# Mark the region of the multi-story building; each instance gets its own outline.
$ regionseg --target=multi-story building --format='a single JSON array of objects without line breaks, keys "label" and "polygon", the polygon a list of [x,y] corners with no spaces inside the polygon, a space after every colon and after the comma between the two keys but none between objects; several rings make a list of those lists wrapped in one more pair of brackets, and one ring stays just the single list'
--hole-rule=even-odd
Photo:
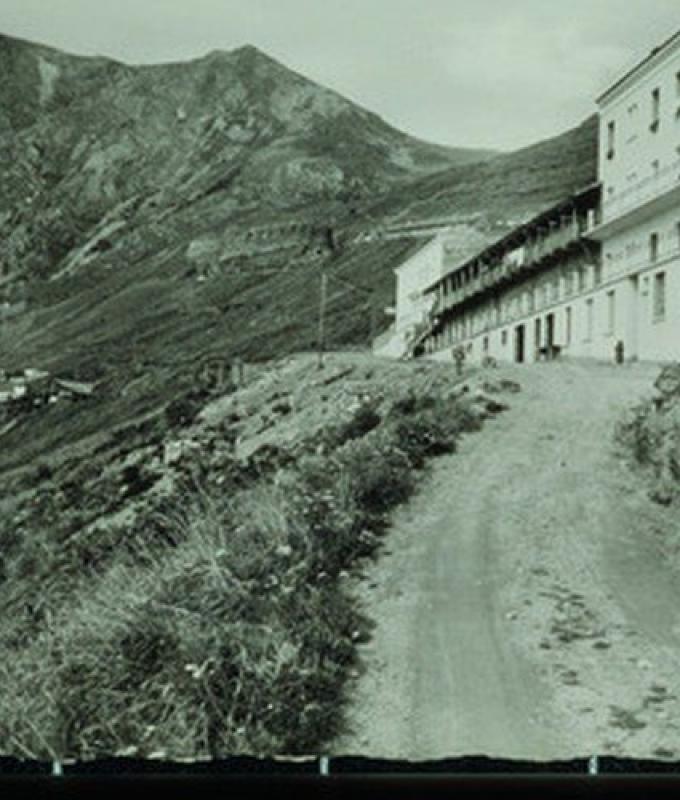
[{"label": "multi-story building", "polygon": [[598,100],[600,118],[599,175],[602,186],[602,222],[590,235],[601,244],[604,278],[617,303],[616,335],[625,343],[625,351],[642,359],[667,360],[680,358],[680,35],[679,31],[607,90]]},{"label": "multi-story building", "polygon": [[499,241],[441,273],[429,285],[409,286],[409,297],[397,301],[397,315],[404,316],[418,294],[421,307],[429,308],[429,327],[416,343],[413,353],[451,359],[452,349],[460,347],[475,360],[490,356],[498,360],[523,362],[563,355],[611,359],[622,352],[626,359],[670,360],[680,357],[680,31],[661,45],[598,98],[600,125],[598,183],[566,199],[515,229]]},{"label": "multi-story building", "polygon": [[452,348],[463,346],[468,356],[477,359],[492,357],[498,360],[513,360],[521,363],[566,352],[580,354],[588,348],[594,334],[593,295],[599,292],[602,281],[599,245],[587,238],[587,232],[595,225],[599,201],[599,185],[594,185],[555,205],[525,223],[463,263],[425,289],[424,296],[434,296],[431,331],[421,344],[421,352],[450,357]]},{"label": "multi-story building", "polygon": [[435,300],[430,294],[425,293],[423,289],[436,281],[461,259],[463,254],[473,252],[486,241],[486,237],[468,224],[457,224],[438,232],[434,235],[424,237],[416,243],[404,261],[394,269],[396,280],[396,304],[394,325],[374,342],[374,352],[378,355],[398,358],[408,354],[409,350],[431,326],[431,315]]}]

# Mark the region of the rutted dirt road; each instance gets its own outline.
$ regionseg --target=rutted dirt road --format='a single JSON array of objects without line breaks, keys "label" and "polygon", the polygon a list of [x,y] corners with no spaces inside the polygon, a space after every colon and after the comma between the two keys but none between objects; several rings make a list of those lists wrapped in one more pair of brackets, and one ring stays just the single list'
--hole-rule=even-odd
[{"label": "rutted dirt road", "polygon": [[613,425],[621,410],[649,391],[659,368],[644,365],[619,368],[584,364],[550,364],[497,371],[522,383],[523,393],[506,397],[512,408],[462,440],[457,454],[439,460],[415,500],[397,514],[384,554],[356,589],[369,616],[377,623],[372,640],[362,648],[363,671],[354,688],[347,735],[333,748],[335,753],[422,760],[467,754],[543,760],[603,754],[665,758],[680,757],[680,573],[673,568],[680,558],[673,550],[680,526],[677,510],[652,505],[641,482],[617,456],[612,441]]}]

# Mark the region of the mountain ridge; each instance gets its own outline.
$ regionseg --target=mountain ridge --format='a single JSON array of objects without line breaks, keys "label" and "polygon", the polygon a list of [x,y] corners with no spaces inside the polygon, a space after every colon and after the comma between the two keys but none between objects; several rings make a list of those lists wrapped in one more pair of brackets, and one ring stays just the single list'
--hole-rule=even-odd
[{"label": "mountain ridge", "polygon": [[[59,437],[81,436],[111,422],[150,412],[194,384],[197,364],[210,355],[258,361],[316,347],[320,273],[331,276],[325,335],[329,347],[364,346],[390,322],[382,310],[394,302],[393,269],[419,246],[418,239],[381,240],[380,233],[394,218],[434,216],[460,220],[490,241],[521,217],[535,212],[596,178],[596,132],[592,122],[528,149],[471,163],[446,162],[437,146],[421,148],[378,117],[271,60],[252,47],[176,64],[130,67],[105,59],[56,55],[59,75],[39,64],[44,50],[0,38],[0,69],[12,61],[11,80],[0,85],[0,108],[7,112],[0,124],[0,302],[11,303],[0,331],[0,366],[11,371],[36,366],[67,377],[100,380],[105,388],[79,413],[76,431],[65,421]],[[25,429],[20,424],[2,443],[21,450]],[[53,445],[60,425],[52,422],[41,434]]]}]

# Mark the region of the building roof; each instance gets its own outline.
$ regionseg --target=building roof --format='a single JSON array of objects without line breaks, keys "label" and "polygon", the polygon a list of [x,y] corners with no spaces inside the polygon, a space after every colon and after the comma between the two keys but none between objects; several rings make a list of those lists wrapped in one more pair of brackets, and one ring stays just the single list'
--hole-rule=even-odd
[{"label": "building roof", "polygon": [[529,220],[515,228],[485,248],[478,251],[464,262],[447,272],[425,289],[426,293],[431,292],[453,273],[470,265],[481,258],[492,258],[514,246],[519,247],[523,242],[527,234],[535,230],[558,215],[593,196],[601,191],[601,183],[593,183],[544,210]]},{"label": "building roof", "polygon": [[58,387],[77,394],[88,395],[92,395],[96,384],[60,379],[55,379],[55,382]]},{"label": "building roof", "polygon": [[676,45],[680,44],[680,29],[659,45],[653,48],[647,56],[638,62],[618,79],[602,93],[597,97],[596,101],[599,105],[610,95],[627,83],[630,78],[655,61],[660,61],[664,55]]}]

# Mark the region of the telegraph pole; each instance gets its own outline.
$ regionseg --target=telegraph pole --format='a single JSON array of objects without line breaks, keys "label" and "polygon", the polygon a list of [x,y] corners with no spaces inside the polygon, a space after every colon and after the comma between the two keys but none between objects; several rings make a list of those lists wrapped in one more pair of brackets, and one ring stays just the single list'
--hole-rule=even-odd
[{"label": "telegraph pole", "polygon": [[320,302],[319,307],[318,338],[318,368],[322,369],[324,365],[323,359],[325,343],[325,317],[327,301],[327,291],[328,277],[325,268],[322,267],[321,272]]}]

